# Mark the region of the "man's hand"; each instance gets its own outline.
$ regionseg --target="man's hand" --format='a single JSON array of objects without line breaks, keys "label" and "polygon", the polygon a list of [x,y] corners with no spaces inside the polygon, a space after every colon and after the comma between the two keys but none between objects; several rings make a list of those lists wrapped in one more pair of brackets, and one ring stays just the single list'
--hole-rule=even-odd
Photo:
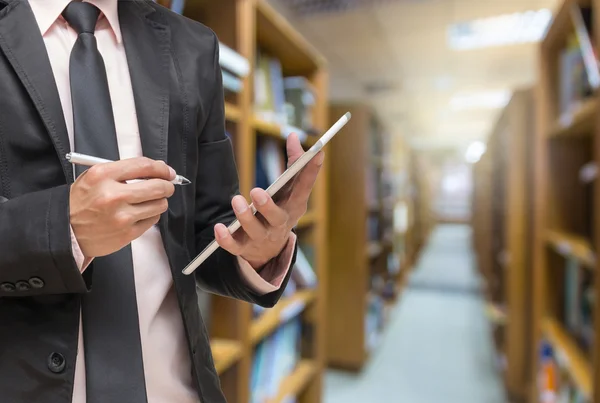
[{"label": "man's hand", "polygon": [[[264,189],[257,188],[253,189],[250,195],[258,213],[253,215],[248,203],[242,195],[235,196],[232,201],[232,206],[242,227],[231,236],[225,224],[217,224],[214,229],[217,242],[225,250],[248,261],[257,270],[280,253],[287,243],[292,229],[306,212],[309,197],[324,160],[324,155],[321,150],[304,168],[294,179],[277,193],[277,205]],[[293,134],[288,137],[287,143],[288,165],[296,161],[304,152],[297,136]]]},{"label": "man's hand", "polygon": [[[160,215],[168,209],[168,198],[174,194],[174,185],[169,181],[175,178],[175,171],[163,162],[141,157],[92,166],[74,182],[71,188],[70,197],[70,223],[81,250],[86,257],[90,258],[108,255],[121,249],[135,239],[139,237],[160,220]],[[147,180],[127,184],[125,181],[133,180],[147,177]]]}]

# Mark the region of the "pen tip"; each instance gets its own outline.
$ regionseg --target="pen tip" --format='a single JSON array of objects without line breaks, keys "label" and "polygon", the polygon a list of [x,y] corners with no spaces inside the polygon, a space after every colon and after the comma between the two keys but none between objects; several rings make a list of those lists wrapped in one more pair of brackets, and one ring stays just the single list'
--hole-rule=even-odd
[{"label": "pen tip", "polygon": [[182,178],[181,183],[182,181],[182,185],[187,185],[191,184],[191,181],[190,180],[186,178]]}]

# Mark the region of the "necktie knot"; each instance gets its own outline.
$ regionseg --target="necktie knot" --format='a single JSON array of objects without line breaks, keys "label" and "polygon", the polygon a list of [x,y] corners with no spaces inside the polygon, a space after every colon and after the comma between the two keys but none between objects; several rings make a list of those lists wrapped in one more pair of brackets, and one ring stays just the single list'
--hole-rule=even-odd
[{"label": "necktie knot", "polygon": [[72,1],[65,9],[62,14],[65,19],[68,23],[78,34],[87,33],[94,34],[97,21],[100,14],[100,10],[92,4],[86,2]]}]

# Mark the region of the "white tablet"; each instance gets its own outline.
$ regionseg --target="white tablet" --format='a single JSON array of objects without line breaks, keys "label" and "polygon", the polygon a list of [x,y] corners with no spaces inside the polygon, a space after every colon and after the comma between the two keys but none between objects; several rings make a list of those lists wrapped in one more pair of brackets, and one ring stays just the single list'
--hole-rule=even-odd
[{"label": "white tablet", "polygon": [[[267,193],[277,202],[278,192],[306,166],[308,162],[314,158],[318,153],[339,131],[351,118],[351,114],[348,112],[341,117],[315,144],[300,157],[281,175],[266,189]],[[192,273],[213,253],[221,246],[214,240],[183,269],[183,273],[187,275]],[[236,218],[228,227],[229,232],[232,234],[242,226]],[[251,203],[250,207],[255,214],[257,210]]]}]

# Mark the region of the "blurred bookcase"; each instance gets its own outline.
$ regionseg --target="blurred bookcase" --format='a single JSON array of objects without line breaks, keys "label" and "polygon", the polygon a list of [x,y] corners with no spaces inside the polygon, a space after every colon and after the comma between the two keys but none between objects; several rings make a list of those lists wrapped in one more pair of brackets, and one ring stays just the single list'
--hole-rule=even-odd
[{"label": "blurred bookcase", "polygon": [[[531,402],[537,402],[541,393],[551,392],[571,397],[571,401],[600,403],[600,361],[598,340],[600,321],[597,293],[600,283],[596,254],[599,246],[600,221],[596,212],[598,201],[597,168],[600,156],[600,113],[597,87],[599,82],[597,53],[600,36],[600,0],[579,1],[568,0],[561,3],[541,45],[537,116],[535,172],[535,207],[534,211],[535,231],[534,264],[534,342],[530,347],[536,363],[534,375],[541,375],[546,389],[541,390],[539,383],[532,383]],[[549,382],[548,361],[549,354],[559,370],[559,379]],[[544,351],[544,361],[540,360],[540,350]],[[557,385],[555,392],[547,385]]]},{"label": "blurred bookcase", "polygon": [[[267,187],[286,166],[285,141],[290,132],[298,133],[305,148],[314,142],[317,134],[322,134],[328,123],[328,78],[326,61],[300,34],[264,0],[189,0],[182,2],[159,1],[162,5],[175,8],[185,16],[203,23],[216,32],[220,42],[220,60],[225,90],[225,109],[227,133],[233,144],[240,181],[241,193],[249,199],[249,191],[256,186]],[[325,292],[327,284],[327,170],[329,165],[326,161],[310,199],[307,212],[296,226],[300,249],[293,277],[283,297],[274,308],[265,309],[231,299],[212,295],[198,290],[200,303],[210,335],[215,364],[227,400],[232,403],[317,403],[321,401],[324,361]]]},{"label": "blurred bookcase", "polygon": [[[392,144],[392,138],[370,107],[359,103],[333,104],[329,112],[332,122],[349,110],[352,114],[352,120],[338,141],[331,143],[328,153],[329,165],[329,200],[328,228],[329,262],[326,351],[329,366],[354,371],[360,370],[367,361],[370,354],[377,346],[385,326],[390,308],[398,295],[408,270],[404,252],[407,248],[404,236],[409,225],[407,197],[398,190],[407,188],[410,179],[406,157],[409,150],[401,145]],[[400,210],[396,215],[403,215],[400,225],[404,230],[399,237],[394,228],[396,208]]]},{"label": "blurred bookcase", "polygon": [[535,96],[533,88],[515,90],[510,101],[500,115],[489,136],[486,152],[474,167],[474,184],[472,217],[473,241],[478,266],[483,278],[486,301],[486,312],[493,325],[493,334],[497,351],[498,365],[502,372],[506,388],[512,402],[525,402],[528,397],[532,371],[532,357],[529,353],[532,340],[531,319],[533,265],[532,261],[533,235],[533,210],[535,121],[531,118],[535,111]]}]

